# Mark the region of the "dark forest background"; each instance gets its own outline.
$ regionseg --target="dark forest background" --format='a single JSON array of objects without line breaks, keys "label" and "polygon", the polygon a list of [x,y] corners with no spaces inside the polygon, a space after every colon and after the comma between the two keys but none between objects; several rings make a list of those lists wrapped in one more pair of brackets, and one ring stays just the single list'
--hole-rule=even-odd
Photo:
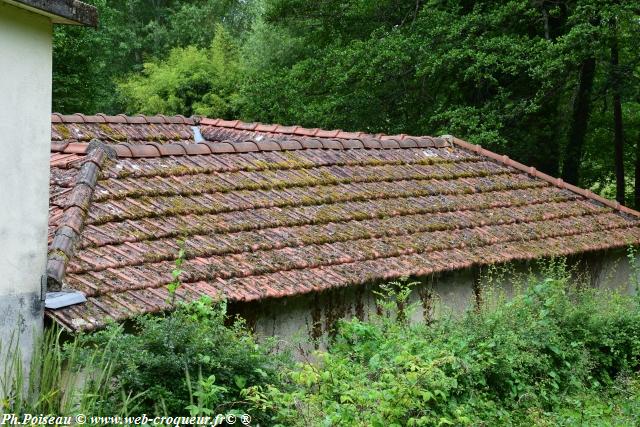
[{"label": "dark forest background", "polygon": [[54,42],[54,112],[201,115],[346,130],[433,135],[452,134],[501,153],[629,205],[640,206],[640,0],[511,0],[497,1],[433,0],[88,0],[100,9],[100,29],[57,27]]}]

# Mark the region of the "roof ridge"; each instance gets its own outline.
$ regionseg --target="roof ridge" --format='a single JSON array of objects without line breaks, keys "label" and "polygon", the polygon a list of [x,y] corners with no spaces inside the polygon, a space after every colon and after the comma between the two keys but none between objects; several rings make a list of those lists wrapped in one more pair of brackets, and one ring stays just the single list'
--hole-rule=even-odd
[{"label": "roof ridge", "polygon": [[47,277],[47,286],[53,290],[61,290],[68,262],[73,257],[76,243],[80,238],[99,174],[107,158],[113,157],[113,150],[94,140],[89,144],[83,144],[87,147],[86,157],[76,176],[76,181],[63,210],[62,218],[57,228],[48,250],[46,271]]},{"label": "roof ridge", "polygon": [[[155,142],[149,142],[134,144],[124,142],[115,144],[102,142],[103,146],[113,150],[118,158],[133,158],[196,155],[274,151],[289,151],[311,149],[338,150],[359,149],[391,149],[414,148],[444,148],[452,145],[443,138],[423,137],[409,137],[399,140],[394,138],[380,139],[363,137],[351,139],[324,139],[309,137],[293,137],[284,139],[273,137],[249,138],[242,141],[207,141],[195,143],[189,143],[181,142],[162,144]],[[52,142],[51,147],[51,152],[74,154],[86,154],[89,150],[90,144],[83,142]]]},{"label": "roof ridge", "polygon": [[640,218],[640,212],[625,206],[616,201],[605,198],[589,190],[581,188],[566,182],[559,178],[554,177],[539,171],[535,167],[530,167],[511,159],[505,155],[501,155],[486,149],[482,148],[482,146],[473,144],[450,135],[443,135],[442,138],[459,147],[477,154],[491,159],[509,167],[517,169],[537,178],[548,182],[557,187],[571,191],[589,199],[594,200],[611,208],[620,212]]},{"label": "roof ridge", "polygon": [[55,112],[51,114],[51,123],[99,123],[122,124],[180,124],[197,125],[199,117],[186,117],[182,115],[167,116],[163,115],[157,115],[149,116],[140,114],[132,116],[128,116],[123,114],[113,115],[107,115],[102,113],[98,113],[94,115],[85,115],[81,113],[77,113],[66,115]]},{"label": "roof ridge", "polygon": [[210,126],[238,131],[256,132],[260,133],[322,138],[355,139],[367,137],[383,140],[391,139],[400,140],[407,138],[419,138],[424,136],[401,134],[388,135],[383,133],[375,133],[344,131],[340,129],[329,130],[318,128],[307,128],[296,125],[267,124],[260,122],[246,122],[239,120],[229,120],[218,118],[209,118],[196,115],[189,117],[181,115],[168,116],[159,114],[151,116],[140,114],[129,116],[124,114],[110,115],[99,113],[92,115],[85,115],[81,113],[77,113],[66,115],[54,112],[51,116],[52,123],[99,123],[122,124],[181,124]]},{"label": "roof ridge", "polygon": [[395,139],[414,138],[419,136],[412,136],[405,134],[389,135],[382,133],[378,133],[374,134],[365,132],[359,132],[344,131],[340,129],[329,130],[318,128],[306,128],[301,126],[295,125],[265,124],[260,122],[245,122],[238,120],[215,119],[203,117],[199,117],[199,123],[200,125],[231,129],[239,131],[246,131],[284,135],[291,135],[322,138],[357,139],[363,137],[370,137],[383,140],[388,139]]}]

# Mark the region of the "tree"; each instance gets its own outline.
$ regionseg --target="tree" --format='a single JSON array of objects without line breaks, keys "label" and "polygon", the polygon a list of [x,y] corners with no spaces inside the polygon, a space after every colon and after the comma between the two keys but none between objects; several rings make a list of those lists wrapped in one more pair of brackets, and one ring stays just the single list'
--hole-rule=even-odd
[{"label": "tree", "polygon": [[412,3],[385,1],[342,2],[335,0],[313,3],[301,0],[275,0],[267,3],[264,18],[267,28],[289,43],[296,51],[287,53],[285,63],[279,58],[263,59],[261,69],[248,69],[248,83],[243,89],[243,112],[252,119],[300,123],[305,125],[406,133],[454,133],[508,154],[550,173],[557,173],[560,163],[558,132],[564,127],[557,111],[568,98],[568,81],[576,79],[565,71],[577,67],[574,60],[567,58],[568,42],[556,42],[566,34],[567,9],[520,0],[503,2],[431,1]]},{"label": "tree", "polygon": [[[640,0],[504,0],[424,0],[401,2],[394,0],[198,0],[112,0],[93,0],[100,8],[103,25],[98,33],[70,28],[56,31],[54,108],[65,112],[84,111],[202,114],[307,126],[390,133],[453,134],[511,156],[540,170],[621,200],[630,196],[625,171],[634,170],[636,201],[640,206],[640,50]],[[636,159],[624,154],[625,142],[636,142]],[[76,41],[66,35],[80,31]]]},{"label": "tree", "polygon": [[621,98],[618,67],[619,67],[619,52],[617,30],[617,25],[614,18],[612,25],[611,59],[612,77],[612,83],[614,119],[614,142],[615,162],[616,188],[616,200],[622,204],[625,202],[625,185],[624,162],[624,136]]},{"label": "tree", "polygon": [[579,175],[584,143],[587,130],[591,106],[591,94],[595,73],[596,61],[594,57],[589,57],[584,60],[580,69],[578,87],[573,104],[573,111],[569,135],[565,151],[565,158],[562,177],[565,181],[575,184],[579,184]]},{"label": "tree", "polygon": [[[606,186],[612,170],[600,168],[614,158],[612,139],[615,130],[602,127],[600,112],[593,124],[593,105],[609,108],[601,102],[607,96],[612,97],[611,79],[606,70],[610,68],[611,22],[613,16],[620,20],[622,62],[628,61],[640,34],[637,30],[639,1],[631,1],[620,4],[613,0],[598,2],[591,0],[527,0],[491,1],[437,0],[413,2],[327,0],[319,3],[302,0],[271,0],[266,2],[261,21],[252,28],[248,53],[243,58],[247,84],[241,90],[241,111],[247,119],[393,133],[452,133],[502,152],[551,174],[561,174],[568,182],[579,183],[586,170],[585,184]],[[276,40],[287,47],[284,51],[269,48],[267,40]],[[622,105],[629,87],[620,88]]]},{"label": "tree", "polygon": [[121,113],[125,106],[117,96],[116,82],[131,73],[142,73],[145,63],[164,60],[174,48],[192,45],[204,49],[210,45],[216,31],[216,26],[221,25],[234,37],[239,37],[246,32],[253,18],[253,8],[251,0],[140,0],[85,0],[99,8],[100,27],[96,30],[65,26],[56,28],[54,36],[54,76],[53,109],[63,113],[81,112],[89,114],[98,112]]},{"label": "tree", "polygon": [[173,49],[165,61],[145,63],[142,74],[134,74],[118,84],[118,89],[129,113],[163,114],[181,114],[189,116],[194,114],[217,117],[233,117],[237,114],[236,101],[239,78],[237,48],[222,25],[217,25],[211,46],[207,49],[200,49],[194,46]]}]

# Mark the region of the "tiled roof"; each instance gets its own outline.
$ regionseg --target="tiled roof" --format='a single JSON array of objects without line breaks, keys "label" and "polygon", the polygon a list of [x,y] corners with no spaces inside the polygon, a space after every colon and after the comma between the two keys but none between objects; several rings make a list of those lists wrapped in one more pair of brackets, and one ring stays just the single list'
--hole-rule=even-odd
[{"label": "tiled roof", "polygon": [[96,7],[77,0],[6,0],[8,4],[15,6],[49,17],[54,24],[70,24],[97,27],[98,23],[98,12]]},{"label": "tiled roof", "polygon": [[124,319],[138,313],[169,309],[167,287],[181,238],[186,240],[183,287],[178,290],[178,299],[190,300],[202,295],[223,296],[233,301],[249,301],[289,296],[407,275],[422,275],[480,265],[621,247],[640,242],[640,222],[638,213],[501,156],[452,137],[441,138],[375,135],[185,117],[52,116],[51,182],[48,273],[51,286],[58,284],[85,292],[88,302],[46,313],[70,330],[102,327],[107,319]]}]

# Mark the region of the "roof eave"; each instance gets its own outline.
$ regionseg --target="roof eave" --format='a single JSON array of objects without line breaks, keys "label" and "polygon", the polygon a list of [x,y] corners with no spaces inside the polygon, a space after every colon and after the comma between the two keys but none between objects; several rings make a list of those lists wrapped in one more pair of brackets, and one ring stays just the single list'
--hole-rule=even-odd
[{"label": "roof eave", "polygon": [[95,27],[98,25],[98,15],[97,8],[77,0],[1,0],[8,4],[42,15],[46,16],[51,19],[53,23],[57,24],[76,25]]}]

